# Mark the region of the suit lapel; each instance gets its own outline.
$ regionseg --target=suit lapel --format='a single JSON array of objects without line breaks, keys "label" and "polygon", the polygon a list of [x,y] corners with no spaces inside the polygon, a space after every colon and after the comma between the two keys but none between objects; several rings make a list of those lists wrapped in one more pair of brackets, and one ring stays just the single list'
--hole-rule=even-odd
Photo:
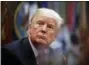
[{"label": "suit lapel", "polygon": [[28,38],[25,38],[25,40],[24,38],[22,42],[21,40],[21,44],[20,47],[21,51],[20,52],[23,58],[21,59],[25,60],[22,62],[27,65],[37,65],[36,59],[32,49],[29,42]]}]

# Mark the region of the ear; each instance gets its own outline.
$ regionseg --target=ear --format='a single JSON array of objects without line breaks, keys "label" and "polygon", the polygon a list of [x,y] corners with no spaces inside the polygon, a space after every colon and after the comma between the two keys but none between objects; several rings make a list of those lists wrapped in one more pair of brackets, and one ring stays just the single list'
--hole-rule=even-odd
[{"label": "ear", "polygon": [[27,35],[28,33],[28,36],[31,31],[31,24],[28,24],[27,29]]},{"label": "ear", "polygon": [[29,30],[31,28],[31,24],[28,24],[27,26],[27,30]]}]

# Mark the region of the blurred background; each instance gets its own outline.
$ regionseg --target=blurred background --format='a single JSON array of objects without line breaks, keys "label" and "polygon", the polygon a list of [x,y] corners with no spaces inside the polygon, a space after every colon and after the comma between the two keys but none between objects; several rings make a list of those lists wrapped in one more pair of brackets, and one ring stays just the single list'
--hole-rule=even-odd
[{"label": "blurred background", "polygon": [[55,10],[56,12],[60,14],[60,15],[64,20],[65,23],[64,24],[62,27],[61,31],[56,39],[56,40],[49,46],[55,50],[55,54],[57,59],[61,57],[58,55],[64,55],[64,59],[65,63],[64,65],[78,65],[76,64],[83,65],[89,65],[89,29],[88,31],[89,27],[89,2],[78,2],[74,1],[68,2],[61,1],[63,2],[57,1],[25,1],[27,2],[23,1],[24,2],[18,1],[2,1],[1,4],[1,46],[5,46],[3,45],[8,44],[13,41],[18,40],[22,38],[27,36],[26,33],[27,16],[28,13],[30,16],[31,17],[35,12],[37,8],[42,8],[40,7],[49,8]]}]

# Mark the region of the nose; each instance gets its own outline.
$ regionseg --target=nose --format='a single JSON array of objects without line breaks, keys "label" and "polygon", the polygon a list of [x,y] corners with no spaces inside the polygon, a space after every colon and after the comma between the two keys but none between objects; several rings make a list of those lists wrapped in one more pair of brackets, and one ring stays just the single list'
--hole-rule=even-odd
[{"label": "nose", "polygon": [[47,25],[43,25],[42,28],[41,32],[42,31],[44,33],[46,33],[47,29]]}]

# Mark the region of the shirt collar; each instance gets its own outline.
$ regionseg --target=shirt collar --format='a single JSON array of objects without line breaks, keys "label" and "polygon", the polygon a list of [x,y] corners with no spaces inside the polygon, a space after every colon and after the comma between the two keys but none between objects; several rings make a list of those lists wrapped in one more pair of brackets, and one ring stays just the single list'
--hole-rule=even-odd
[{"label": "shirt collar", "polygon": [[29,40],[30,44],[35,55],[36,58],[38,56],[38,52],[34,45],[32,44],[31,40]]}]

